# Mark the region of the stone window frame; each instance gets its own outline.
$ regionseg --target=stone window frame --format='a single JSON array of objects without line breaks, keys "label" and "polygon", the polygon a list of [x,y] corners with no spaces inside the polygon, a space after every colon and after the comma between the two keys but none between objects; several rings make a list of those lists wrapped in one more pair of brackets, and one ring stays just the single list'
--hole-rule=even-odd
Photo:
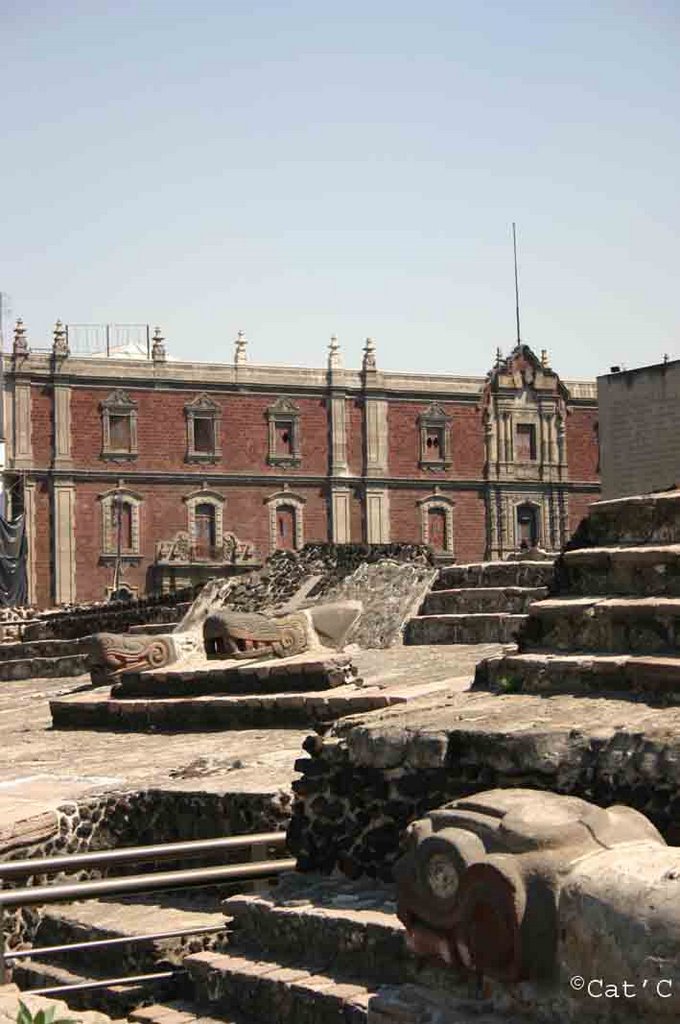
[{"label": "stone window frame", "polygon": [[134,561],[142,558],[141,545],[141,508],[143,504],[142,496],[126,488],[116,488],[99,496],[102,512],[101,554],[103,558],[109,559],[117,557],[117,537],[112,520],[113,504],[116,496],[120,495],[125,503],[130,505],[132,510],[132,546],[130,550],[121,552],[121,559]]},{"label": "stone window frame", "polygon": [[[529,416],[522,416],[514,415],[512,425],[513,430],[512,443],[513,462],[522,465],[536,465],[541,463],[541,441],[540,418]],[[519,445],[518,441],[520,433],[520,428],[527,431],[530,453],[528,458],[521,458],[518,453]]]},{"label": "stone window frame", "polygon": [[[204,392],[198,395],[184,406],[187,432],[187,444],[186,461],[193,462],[217,462],[221,456],[221,410],[218,404],[213,401],[208,394]],[[213,450],[209,452],[196,451],[194,422],[198,418],[210,419],[212,423],[213,435]]]},{"label": "stone window frame", "polygon": [[[116,389],[107,396],[100,404],[102,427],[102,446],[101,457],[108,460],[128,460],[137,458],[138,453],[137,408],[137,403],[130,397],[129,393],[121,389]],[[128,450],[117,449],[112,447],[111,436],[111,416],[128,416],[130,426],[130,445]]]},{"label": "stone window frame", "polygon": [[536,547],[546,547],[546,510],[544,501],[532,496],[524,496],[513,499],[511,504],[512,516],[511,522],[513,546],[514,551],[520,551],[520,544],[518,514],[519,508],[523,506],[530,506],[535,509],[538,534],[536,542]]},{"label": "stone window frame", "polygon": [[421,514],[421,531],[422,543],[429,544],[429,512],[434,510],[443,512],[445,517],[445,547],[441,553],[449,555],[454,554],[454,518],[455,502],[451,499],[440,494],[433,494],[417,501]]},{"label": "stone window frame", "polygon": [[[299,466],[302,460],[301,445],[300,410],[293,400],[281,395],[266,411],[268,430],[268,443],[267,462],[271,465],[293,467]],[[291,451],[287,454],[277,452],[276,440],[277,427],[287,425],[291,434]]]},{"label": "stone window frame", "polygon": [[[419,465],[423,468],[438,469],[448,469],[452,465],[451,444],[451,418],[439,403],[433,403],[418,416],[419,437],[420,445]],[[440,457],[434,458],[428,453],[427,442],[427,435],[430,430],[436,430],[441,433],[442,441],[440,448]]]},{"label": "stone window frame", "polygon": [[270,546],[271,551],[275,551],[277,547],[277,510],[281,507],[291,507],[294,514],[294,550],[300,550],[304,545],[304,506],[307,500],[297,493],[283,489],[273,494],[264,500],[269,509],[269,524]]},{"label": "stone window frame", "polygon": [[222,542],[224,530],[224,509],[226,502],[226,498],[217,492],[207,489],[192,492],[183,498],[187,511],[187,529],[192,546],[195,542],[195,514],[197,505],[208,504],[213,505],[215,512],[215,546],[219,546]]}]

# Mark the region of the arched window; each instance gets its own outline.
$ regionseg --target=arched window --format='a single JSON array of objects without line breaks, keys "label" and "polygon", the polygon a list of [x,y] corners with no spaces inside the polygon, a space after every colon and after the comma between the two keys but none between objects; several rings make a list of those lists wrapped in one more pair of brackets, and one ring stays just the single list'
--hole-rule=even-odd
[{"label": "arched window", "polygon": [[118,501],[114,500],[111,504],[112,528],[114,541],[117,550],[119,545],[118,536],[120,532],[120,549],[122,553],[130,553],[134,550],[133,533],[133,507],[131,503],[124,500]]},{"label": "arched window", "polygon": [[124,488],[101,495],[102,509],[102,555],[116,555],[119,549],[119,539],[121,554],[129,556],[139,556],[141,552],[140,539],[140,521],[141,497]]},{"label": "arched window", "polygon": [[195,558],[209,558],[213,554],[217,542],[216,519],[216,508],[214,503],[197,503],[194,507],[192,544]]},{"label": "arched window", "polygon": [[295,510],[292,506],[284,505],[279,505],[276,510],[276,547],[279,549],[291,550],[295,548]]},{"label": "arched window", "polygon": [[429,544],[435,552],[442,552],[447,549],[446,536],[446,515],[443,509],[439,508],[430,508],[427,513],[428,517],[428,532]]}]

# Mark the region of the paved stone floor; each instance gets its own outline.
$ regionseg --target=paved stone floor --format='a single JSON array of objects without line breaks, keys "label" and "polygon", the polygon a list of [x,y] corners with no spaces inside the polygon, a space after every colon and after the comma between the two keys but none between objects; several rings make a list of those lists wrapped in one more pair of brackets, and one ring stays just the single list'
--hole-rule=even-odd
[{"label": "paved stone floor", "polygon": [[[289,789],[294,774],[293,765],[308,730],[261,730],[173,735],[156,734],[57,731],[51,728],[48,699],[73,693],[88,683],[87,677],[0,682],[0,828],[48,810],[67,800],[110,789],[160,787],[165,789],[263,793]],[[408,647],[354,652],[353,657],[366,685],[419,687],[424,682],[449,681],[453,692],[468,687],[478,660],[501,650],[498,645]]]}]

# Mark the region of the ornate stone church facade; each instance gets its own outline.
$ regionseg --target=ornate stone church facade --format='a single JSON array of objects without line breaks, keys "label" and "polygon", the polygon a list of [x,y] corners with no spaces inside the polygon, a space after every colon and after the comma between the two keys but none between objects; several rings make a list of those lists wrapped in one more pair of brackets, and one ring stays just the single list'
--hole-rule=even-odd
[{"label": "ornate stone church facade", "polygon": [[276,548],[299,548],[308,541],[429,543],[442,560],[463,562],[502,558],[525,546],[559,550],[599,492],[596,383],[561,379],[546,357],[521,344],[505,357],[498,351],[493,368],[483,377],[383,372],[374,343],[366,341],[360,369],[344,369],[337,340],[333,337],[322,369],[258,365],[248,360],[247,340],[239,334],[231,362],[220,364],[172,361],[158,329],[147,352],[84,356],[71,351],[67,330],[58,322],[50,349],[32,349],[22,322],[17,323],[12,353],[4,356],[6,459],[5,481],[10,514],[25,512],[29,542],[30,599],[42,606],[103,598],[120,584],[140,595],[151,589],[178,587],[207,576],[256,565]]}]

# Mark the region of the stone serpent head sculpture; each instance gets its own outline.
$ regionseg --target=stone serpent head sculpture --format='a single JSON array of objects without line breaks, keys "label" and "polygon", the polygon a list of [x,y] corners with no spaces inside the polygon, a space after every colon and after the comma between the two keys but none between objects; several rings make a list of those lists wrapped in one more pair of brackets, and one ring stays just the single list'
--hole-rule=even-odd
[{"label": "stone serpent head sculpture", "polygon": [[270,615],[258,612],[248,613],[226,610],[213,613],[206,618],[203,627],[203,636],[206,654],[210,658],[233,659],[287,658],[320,647],[339,648],[347,637],[351,628],[362,612],[361,601],[348,601],[281,615]]},{"label": "stone serpent head sculpture", "polygon": [[[610,877],[614,858],[639,856],[643,859],[669,851],[662,837],[645,816],[622,805],[603,809],[577,798],[524,789],[487,791],[449,803],[409,825],[404,836],[404,853],[395,866],[398,896],[398,914],[407,931],[407,943],[415,953],[434,956],[456,967],[503,982],[551,977],[557,968],[559,942],[568,942],[566,898],[570,885],[593,891],[606,891],[605,877]],[[608,896],[615,907],[615,894]]]}]

